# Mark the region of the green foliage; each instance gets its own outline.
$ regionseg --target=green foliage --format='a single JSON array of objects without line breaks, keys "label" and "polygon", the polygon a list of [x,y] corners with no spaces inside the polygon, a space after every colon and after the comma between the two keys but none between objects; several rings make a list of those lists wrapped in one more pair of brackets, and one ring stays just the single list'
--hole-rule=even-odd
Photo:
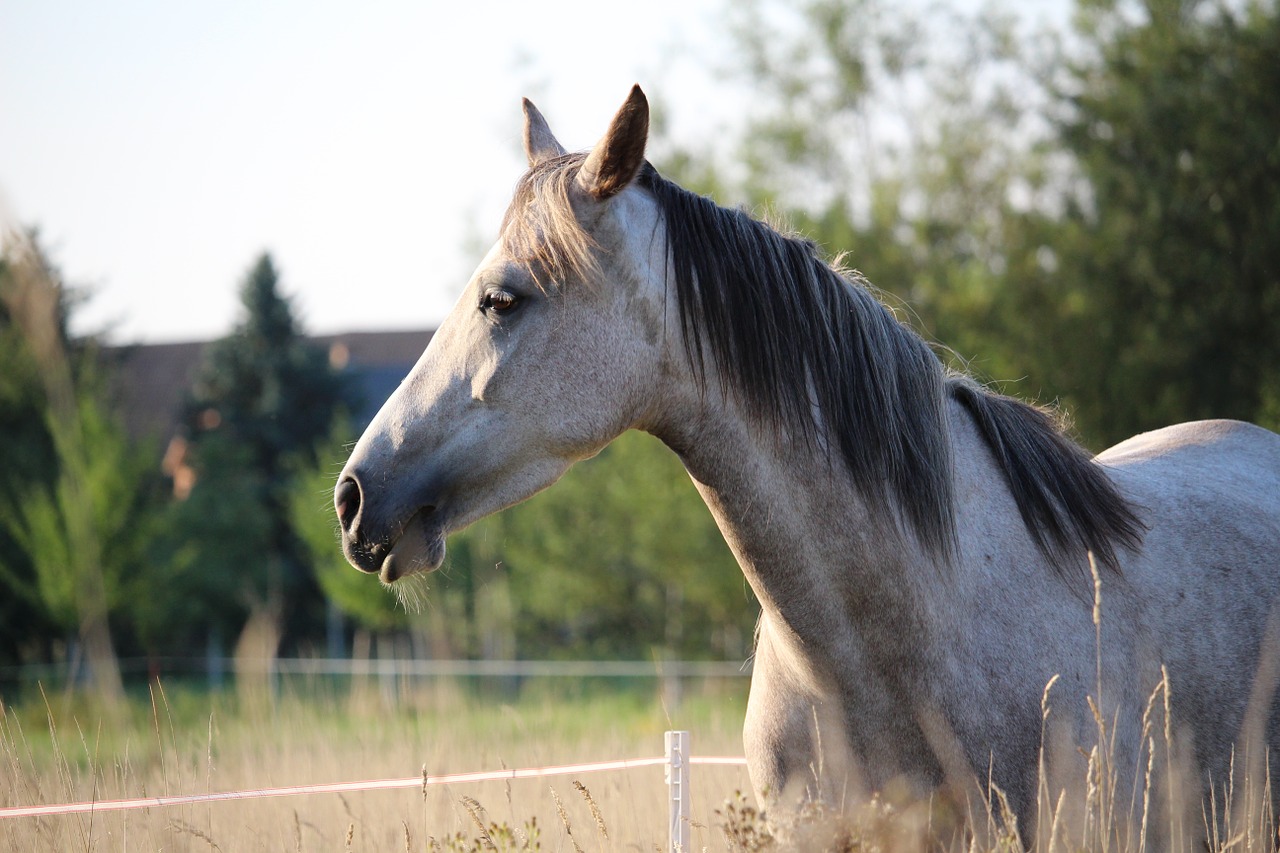
[{"label": "green foliage", "polygon": [[648,657],[665,648],[681,656],[744,655],[756,613],[753,599],[718,530],[675,455],[649,436],[633,432],[619,438],[594,459],[577,465],[553,488],[452,538],[449,585],[466,585],[467,578],[499,564],[509,575],[511,595],[516,607],[515,630],[523,657]]},{"label": "green foliage", "polygon": [[171,500],[165,508],[163,518],[152,546],[150,564],[158,587],[137,606],[137,631],[147,651],[201,648],[211,628],[223,636],[235,636],[247,617],[251,605],[266,599],[267,574],[262,563],[270,557],[268,518],[264,510],[265,484],[247,449],[223,433],[206,436],[200,445],[201,478],[186,500]]},{"label": "green foliage", "polygon": [[[793,6],[758,1],[734,5],[741,73],[758,97],[740,135],[745,178],[732,192],[752,203],[777,205],[806,234],[866,274],[927,337],[944,342],[980,377],[1024,380],[1014,393],[1064,402],[1088,443],[1099,447],[1143,429],[1200,417],[1232,417],[1280,426],[1280,194],[1280,113],[1273,107],[1280,84],[1280,16],[1274,2],[1213,4],[1182,0],[1080,3],[1076,38],[1032,30],[1018,17],[931,9],[927,15],[869,0],[817,0]],[[694,174],[704,185],[726,185],[724,174]],[[698,161],[686,151],[676,163]]]},{"label": "green foliage", "polygon": [[[21,545],[16,536],[25,499],[32,489],[49,488],[56,474],[56,458],[44,418],[45,398],[37,368],[21,333],[15,326],[4,301],[0,299],[0,436],[4,437],[0,444],[0,662],[16,662],[37,652],[40,644],[32,641],[53,632],[51,616],[37,593],[35,568],[30,554]],[[0,255],[0,280],[10,275],[6,259]],[[0,289],[11,286],[0,281]]]},{"label": "green foliage", "polygon": [[[53,451],[17,469],[28,478],[4,483],[7,500],[0,507],[0,528],[11,546],[0,553],[0,578],[12,596],[78,640],[93,691],[107,709],[120,709],[124,696],[110,623],[126,615],[136,581],[144,574],[142,558],[153,518],[155,477],[148,477],[147,451],[131,446],[121,424],[106,405],[106,387],[93,341],[73,347],[67,336],[67,290],[33,238],[0,228],[4,262],[0,272],[0,302],[4,307],[4,331],[13,337],[3,349],[14,365],[18,394],[6,394],[17,435]],[[49,652],[51,630],[45,634],[42,652]]]},{"label": "green foliage", "polygon": [[[741,72],[758,99],[742,130],[739,157],[746,166],[745,178],[719,197],[782,210],[771,217],[790,223],[842,264],[862,272],[905,321],[915,324],[927,339],[945,341],[951,359],[986,376],[1017,376],[1025,373],[1017,347],[1003,345],[1000,329],[1020,321],[1002,300],[1008,268],[1020,262],[1024,250],[1009,239],[1019,209],[1036,204],[1050,191],[1054,153],[1035,111],[1043,105],[1026,87],[1035,82],[1019,51],[1023,35],[1016,20],[992,12],[976,17],[937,7],[924,14],[867,0],[817,0],[796,6],[759,2],[734,5],[743,64]],[[693,173],[698,186],[726,183]]]},{"label": "green foliage", "polygon": [[[118,420],[105,410],[101,403],[87,395],[78,400],[79,427],[84,445],[86,464],[79,483],[90,505],[90,517],[99,547],[99,562],[107,611],[126,615],[137,593],[147,594],[142,581],[146,546],[153,534],[155,481],[151,454],[130,445]],[[13,588],[24,600],[40,602],[63,630],[73,634],[80,622],[81,588],[87,581],[75,570],[79,563],[72,551],[74,540],[68,529],[71,502],[81,498],[68,477],[59,476],[52,483],[28,489],[15,515],[9,517],[10,531],[34,567],[34,586],[14,582]]]},{"label": "green foliage", "polygon": [[279,276],[269,256],[263,254],[249,271],[240,290],[245,316],[229,336],[211,345],[187,405],[186,422],[198,478],[186,507],[175,511],[175,522],[187,535],[190,546],[183,556],[192,573],[215,579],[219,589],[237,588],[244,604],[283,613],[294,634],[319,632],[323,601],[304,546],[296,533],[290,507],[294,473],[300,465],[314,464],[317,444],[326,437],[346,397],[341,378],[329,367],[326,352],[308,343],[295,325],[290,304],[279,292]]},{"label": "green foliage", "polygon": [[1090,430],[1110,440],[1171,421],[1208,417],[1232,417],[1280,428],[1280,191],[1280,114],[1275,105],[1280,86],[1280,15],[1272,2],[1235,6],[1152,0],[1135,22],[1105,3],[1082,17],[1082,33],[1097,59],[1074,64],[1060,96],[1068,110],[1060,128],[1063,145],[1076,158],[1082,181],[1066,214],[1047,237],[1058,262],[1048,284],[1060,305],[1079,305],[1064,324],[1063,337],[1088,343],[1068,348],[1053,380],[1066,392]]},{"label": "green foliage", "polygon": [[0,385],[0,418],[5,424],[4,471],[0,475],[0,580],[5,589],[6,631],[23,632],[11,639],[14,657],[30,660],[46,656],[53,637],[77,636],[82,645],[99,698],[113,705],[120,698],[120,685],[108,620],[123,617],[132,598],[130,591],[142,571],[142,558],[154,513],[154,477],[148,477],[147,451],[130,446],[119,421],[106,405],[106,386],[92,341],[74,343],[67,337],[68,291],[33,236],[0,231],[4,255],[0,263],[0,352],[8,368]]},{"label": "green foliage", "polygon": [[330,439],[316,454],[317,463],[300,468],[290,499],[292,525],[306,548],[309,559],[325,597],[362,627],[376,632],[408,627],[410,614],[394,595],[388,592],[376,579],[354,569],[342,555],[333,500],[333,489],[351,440],[351,429],[344,423],[338,423]]},{"label": "green foliage", "polygon": [[268,479],[268,490],[286,491],[284,484],[273,481],[295,455],[313,460],[315,444],[328,435],[335,412],[344,399],[341,380],[329,366],[326,351],[308,343],[294,322],[290,302],[279,293],[279,275],[269,255],[261,255],[244,279],[240,294],[245,316],[230,335],[212,344],[197,379],[189,407],[189,420],[197,439],[204,433],[222,428],[251,450],[256,465]]},{"label": "green foliage", "polygon": [[[450,539],[446,564],[437,574],[400,581],[409,609],[373,578],[353,570],[340,555],[331,500],[337,464],[324,464],[299,478],[292,505],[295,526],[308,545],[324,593],[363,628],[379,631],[413,628],[425,631],[436,654],[474,657],[573,658],[645,658],[668,653],[690,658],[746,655],[757,609],[739,570],[709,514],[675,455],[649,436],[632,432],[619,438],[594,459],[576,465],[556,485],[524,503],[481,521]],[[338,441],[320,456],[340,460],[342,442]]]}]

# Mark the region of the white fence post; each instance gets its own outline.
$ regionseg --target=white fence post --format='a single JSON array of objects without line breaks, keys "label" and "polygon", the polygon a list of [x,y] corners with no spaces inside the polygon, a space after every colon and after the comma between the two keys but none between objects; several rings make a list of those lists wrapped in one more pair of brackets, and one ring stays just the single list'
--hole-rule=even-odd
[{"label": "white fence post", "polygon": [[690,733],[686,731],[667,731],[664,738],[666,758],[666,778],[669,794],[669,853],[691,853],[691,842],[690,749]]}]

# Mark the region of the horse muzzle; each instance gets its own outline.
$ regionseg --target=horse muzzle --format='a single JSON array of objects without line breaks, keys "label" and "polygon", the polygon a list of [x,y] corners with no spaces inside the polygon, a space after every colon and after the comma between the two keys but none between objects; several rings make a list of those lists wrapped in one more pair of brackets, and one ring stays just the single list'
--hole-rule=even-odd
[{"label": "horse muzzle", "polygon": [[420,507],[403,523],[380,532],[377,525],[371,523],[366,498],[357,476],[343,475],[335,490],[334,503],[341,530],[341,537],[344,556],[358,570],[372,574],[377,573],[384,583],[391,583],[408,575],[436,570],[442,564],[445,553],[444,531],[434,504],[427,504]]}]

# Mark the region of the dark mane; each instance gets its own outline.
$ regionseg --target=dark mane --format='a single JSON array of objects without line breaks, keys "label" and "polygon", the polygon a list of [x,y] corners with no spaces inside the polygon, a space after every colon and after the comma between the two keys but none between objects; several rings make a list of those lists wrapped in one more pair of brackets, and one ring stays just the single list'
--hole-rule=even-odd
[{"label": "dark mane", "polygon": [[906,522],[926,547],[948,559],[956,545],[951,451],[946,426],[946,398],[953,397],[970,412],[999,463],[1029,531],[1055,566],[1081,565],[1084,550],[1092,551],[1102,564],[1117,567],[1116,546],[1137,547],[1143,525],[1101,467],[1065,435],[1052,412],[992,392],[965,376],[949,376],[932,349],[873,296],[862,277],[834,269],[820,258],[813,243],[785,236],[742,212],[721,207],[666,180],[647,164],[638,181],[656,200],[665,220],[668,254],[674,271],[682,331],[694,372],[705,383],[707,361],[753,413],[773,427],[786,429],[839,455],[873,510],[891,515],[891,506],[877,497],[888,488]]},{"label": "dark mane", "polygon": [[[952,464],[946,409],[949,397],[970,412],[1004,474],[1025,524],[1057,569],[1082,565],[1085,550],[1107,566],[1117,567],[1116,547],[1135,548],[1144,526],[1102,468],[1066,436],[1053,412],[992,392],[964,375],[949,375],[931,348],[878,301],[860,275],[835,269],[820,258],[812,242],[789,237],[739,211],[724,208],[667,180],[646,162],[636,182],[655,199],[665,221],[667,252],[674,273],[682,334],[694,373],[706,389],[709,362],[725,385],[763,425],[836,455],[867,499],[867,507],[892,525],[911,529],[925,547],[949,560],[957,549]],[[520,180],[502,227],[503,245],[544,283],[593,276],[597,246],[574,214],[570,188],[585,155],[570,154],[540,162]]]}]

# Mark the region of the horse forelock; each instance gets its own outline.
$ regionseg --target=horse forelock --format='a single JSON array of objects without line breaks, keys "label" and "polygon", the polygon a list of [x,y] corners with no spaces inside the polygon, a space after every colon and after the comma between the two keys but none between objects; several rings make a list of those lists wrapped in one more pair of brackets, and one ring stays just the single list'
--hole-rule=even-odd
[{"label": "horse forelock", "polygon": [[572,193],[578,173],[587,155],[583,153],[572,153],[545,159],[526,172],[517,185],[501,226],[501,240],[504,251],[514,260],[524,266],[541,288],[548,289],[571,278],[584,281],[593,281],[598,271],[596,256],[597,243],[583,226],[574,207]]}]

